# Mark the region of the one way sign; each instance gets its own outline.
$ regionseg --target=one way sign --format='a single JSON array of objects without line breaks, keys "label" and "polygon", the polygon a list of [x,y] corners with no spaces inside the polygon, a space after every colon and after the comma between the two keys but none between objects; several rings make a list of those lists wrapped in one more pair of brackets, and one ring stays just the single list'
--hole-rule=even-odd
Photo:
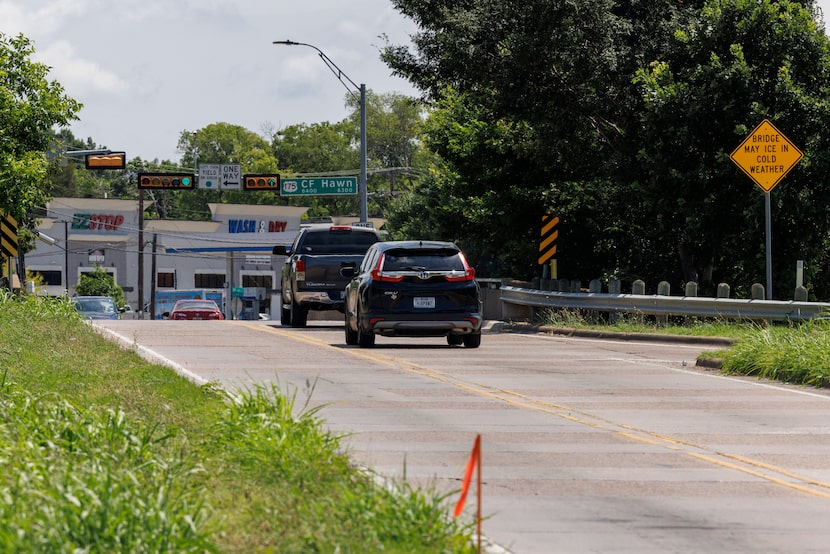
[{"label": "one way sign", "polygon": [[237,164],[223,164],[222,168],[221,189],[240,189],[241,185],[241,165]]}]

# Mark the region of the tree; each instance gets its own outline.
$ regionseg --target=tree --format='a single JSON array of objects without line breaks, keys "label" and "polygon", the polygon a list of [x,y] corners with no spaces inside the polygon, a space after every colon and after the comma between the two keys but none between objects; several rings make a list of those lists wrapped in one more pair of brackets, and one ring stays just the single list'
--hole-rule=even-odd
[{"label": "tree", "polygon": [[[326,174],[347,172],[359,166],[358,156],[353,145],[354,130],[351,123],[345,120],[338,123],[323,122],[319,123],[291,125],[274,134],[272,145],[274,154],[287,173]],[[291,205],[309,205],[308,217],[314,219],[327,217],[334,215],[356,214],[358,210],[357,199],[353,197],[322,196],[318,197],[304,197],[287,200]]]},{"label": "tree", "polygon": [[82,274],[74,288],[77,295],[84,296],[107,296],[112,297],[119,308],[127,307],[127,305],[123,289],[115,283],[113,276],[102,268],[96,265],[93,272]]},{"label": "tree", "polygon": [[[507,269],[515,276],[528,276],[534,262],[539,216],[544,211],[561,217],[559,268],[586,279],[604,275],[669,281],[678,287],[690,278],[735,281],[755,280],[762,254],[757,202],[735,193],[738,179],[746,181],[726,156],[762,117],[787,118],[792,139],[808,151],[796,174],[812,177],[786,205],[776,204],[778,234],[785,237],[783,272],[792,272],[789,258],[797,251],[810,254],[813,266],[824,266],[829,223],[819,206],[827,205],[824,191],[828,86],[827,39],[812,20],[813,3],[761,0],[721,0],[678,2],[651,0],[528,1],[472,0],[461,3],[396,0],[395,6],[421,26],[413,41],[416,49],[387,45],[382,56],[396,73],[411,79],[434,108],[426,125],[426,143],[446,160],[455,176],[451,198],[463,199],[471,209],[460,213],[475,242],[495,246],[492,230],[475,225],[478,209],[491,209],[500,230],[526,238],[521,254]],[[803,217],[812,227],[800,237],[796,231]],[[492,198],[498,198],[509,207],[500,210]]]},{"label": "tree", "polygon": [[[240,126],[222,122],[211,124],[194,132],[182,131],[177,148],[183,155],[180,165],[197,170],[201,163],[240,164],[242,173],[279,173],[278,164],[266,139]],[[271,191],[261,192],[222,190],[193,190],[191,191],[158,191],[156,196],[160,206],[160,216],[164,218],[202,220],[209,220],[211,216],[208,204],[221,202],[238,203],[280,204],[280,197]]]},{"label": "tree", "polygon": [[782,1],[724,0],[710,3],[683,29],[677,31],[663,56],[638,72],[636,82],[643,97],[641,147],[637,157],[642,178],[637,197],[650,208],[651,236],[675,247],[686,280],[709,282],[714,275],[729,283],[742,283],[745,295],[751,282],[764,282],[764,194],[728,160],[728,155],[764,117],[770,119],[806,154],[802,162],[770,193],[773,206],[773,282],[778,291],[794,290],[796,260],[805,259],[815,278],[820,271],[826,277],[812,280],[813,289],[826,299],[830,293],[830,286],[824,285],[830,272],[826,243],[830,228],[830,215],[824,207],[830,202],[830,183],[826,178],[830,165],[828,126],[830,122],[830,41],[801,3]]},{"label": "tree", "polygon": [[34,228],[34,210],[45,205],[49,195],[48,188],[43,185],[47,174],[47,162],[45,153],[53,136],[52,128],[65,126],[75,118],[82,105],[66,96],[62,86],[56,82],[46,80],[49,68],[43,64],[29,60],[34,51],[31,41],[22,35],[9,37],[0,33],[0,210],[13,216],[26,228]]},{"label": "tree", "polygon": [[[412,187],[418,173],[416,166],[421,158],[422,147],[418,139],[419,129],[422,122],[422,106],[415,99],[396,93],[378,94],[367,90],[366,99],[369,215],[384,215],[387,199],[401,191]],[[346,105],[352,109],[350,117],[338,123],[320,123],[288,126],[274,135],[273,148],[280,163],[288,172],[325,174],[359,172],[360,107],[358,98],[346,94]],[[309,199],[296,199],[310,205],[309,217],[325,217],[330,215],[359,214],[358,198],[321,197]]]}]

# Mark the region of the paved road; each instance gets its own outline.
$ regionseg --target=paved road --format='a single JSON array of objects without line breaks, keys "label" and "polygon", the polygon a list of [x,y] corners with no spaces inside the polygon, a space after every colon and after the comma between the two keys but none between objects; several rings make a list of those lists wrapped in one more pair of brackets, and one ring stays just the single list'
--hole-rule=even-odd
[{"label": "paved road", "polygon": [[[447,492],[456,490],[476,434],[482,435],[483,535],[516,553],[830,552],[830,397],[823,392],[742,378],[728,378],[693,366],[697,353],[706,346],[494,333],[486,334],[479,349],[450,348],[440,339],[378,339],[377,349],[344,346],[342,326],[316,322],[306,329],[283,328],[272,322],[101,321],[128,344],[157,353],[197,379],[216,381],[231,389],[278,381],[282,387],[296,390],[301,401],[312,387],[311,405],[328,404],[320,413],[332,430],[350,434],[345,441],[356,459],[387,476],[406,479]],[[472,518],[475,500],[471,493],[464,516]]]}]

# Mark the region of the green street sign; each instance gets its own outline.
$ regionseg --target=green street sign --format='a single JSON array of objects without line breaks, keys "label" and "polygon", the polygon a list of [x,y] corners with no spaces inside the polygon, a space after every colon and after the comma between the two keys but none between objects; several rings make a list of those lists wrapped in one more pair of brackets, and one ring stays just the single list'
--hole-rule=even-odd
[{"label": "green street sign", "polygon": [[242,298],[244,295],[244,288],[242,287],[232,287],[232,298]]},{"label": "green street sign", "polygon": [[283,178],[280,182],[280,196],[327,195],[352,195],[357,194],[357,177],[304,177],[302,178]]}]

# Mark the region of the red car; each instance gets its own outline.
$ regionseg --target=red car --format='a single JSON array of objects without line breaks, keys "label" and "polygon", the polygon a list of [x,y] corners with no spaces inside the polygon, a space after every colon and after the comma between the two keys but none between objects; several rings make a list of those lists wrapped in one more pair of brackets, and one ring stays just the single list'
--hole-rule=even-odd
[{"label": "red car", "polygon": [[224,316],[215,301],[211,300],[207,300],[193,299],[194,300],[185,299],[176,302],[169,316],[170,320],[223,320]]}]

